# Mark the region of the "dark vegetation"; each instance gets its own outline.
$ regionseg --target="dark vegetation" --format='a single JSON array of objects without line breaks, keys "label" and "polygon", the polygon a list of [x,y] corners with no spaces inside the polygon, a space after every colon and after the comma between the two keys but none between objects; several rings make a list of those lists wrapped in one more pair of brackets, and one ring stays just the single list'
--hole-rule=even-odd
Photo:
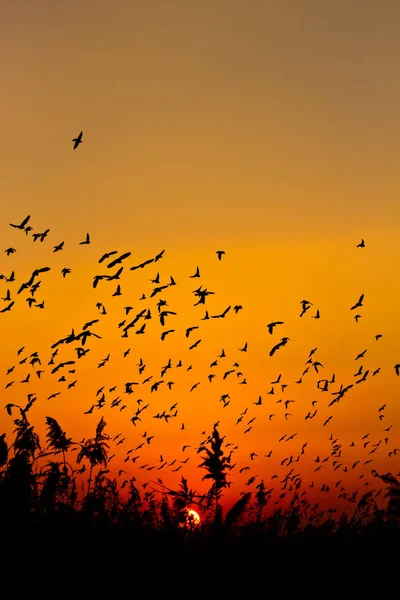
[{"label": "dark vegetation", "polygon": [[[5,434],[0,435],[0,531],[3,548],[7,547],[11,556],[24,555],[31,563],[35,558],[57,561],[65,567],[67,560],[73,560],[75,565],[92,563],[102,567],[118,564],[164,564],[169,561],[179,565],[184,557],[186,563],[208,571],[225,559],[231,564],[256,561],[269,565],[304,560],[310,565],[319,559],[323,562],[339,559],[345,564],[347,560],[389,557],[400,542],[400,482],[393,474],[376,475],[386,486],[386,508],[378,508],[372,490],[362,496],[351,517],[344,513],[337,519],[311,508],[297,488],[288,507],[268,510],[269,493],[261,481],[254,498],[250,492],[242,493],[234,506],[223,515],[221,497],[229,482],[229,455],[224,453],[224,439],[215,427],[200,453],[204,479],[210,482],[209,492],[202,495],[191,489],[187,480],[182,476],[179,489],[173,490],[161,484],[139,491],[134,476],[124,481],[125,498],[116,480],[109,477],[108,462],[110,438],[106,432],[106,423],[103,418],[99,421],[93,438],[76,442],[65,433],[55,419],[46,417],[46,439],[43,445],[27,417],[27,409],[14,406],[8,408],[9,413],[19,411],[18,418],[13,415],[15,440],[8,445]],[[190,507],[202,515],[198,526],[187,514]]]}]

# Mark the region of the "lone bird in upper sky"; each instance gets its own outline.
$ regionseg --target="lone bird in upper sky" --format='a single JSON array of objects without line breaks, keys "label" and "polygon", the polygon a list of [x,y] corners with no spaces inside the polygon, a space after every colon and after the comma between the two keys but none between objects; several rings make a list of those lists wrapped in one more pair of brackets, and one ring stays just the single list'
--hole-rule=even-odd
[{"label": "lone bird in upper sky", "polygon": [[74,143],[74,147],[73,148],[74,150],[78,147],[81,142],[82,144],[82,138],[83,132],[81,131],[79,135],[71,141],[75,142]]},{"label": "lone bird in upper sky", "polygon": [[226,254],[225,251],[221,250],[219,250],[215,253],[217,254],[219,260],[221,261],[222,257],[222,255]]},{"label": "lone bird in upper sky", "polygon": [[361,241],[356,247],[365,247],[365,242],[363,238]]}]

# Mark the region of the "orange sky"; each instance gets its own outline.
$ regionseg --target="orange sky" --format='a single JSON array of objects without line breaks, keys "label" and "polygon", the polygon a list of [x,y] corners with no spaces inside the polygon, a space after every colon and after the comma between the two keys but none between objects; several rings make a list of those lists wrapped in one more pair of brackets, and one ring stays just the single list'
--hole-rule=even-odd
[{"label": "orange sky", "polygon": [[[332,5],[261,2],[117,2],[88,2],[55,6],[47,1],[5,6],[0,30],[2,89],[0,108],[3,115],[0,192],[2,199],[0,274],[15,272],[16,282],[0,281],[0,298],[9,290],[16,305],[0,317],[0,385],[4,404],[24,402],[29,392],[39,397],[28,415],[41,434],[46,414],[54,417],[76,441],[91,435],[103,414],[109,435],[125,437],[109,465],[112,475],[123,467],[141,483],[161,477],[165,484],[176,488],[183,474],[198,491],[207,490],[196,449],[218,420],[227,442],[237,445],[226,501],[235,500],[243,489],[253,491],[261,480],[281,494],[279,481],[294,466],[310,496],[334,506],[340,489],[380,489],[370,471],[398,473],[400,455],[388,457],[397,445],[400,415],[395,364],[399,362],[398,267],[399,184],[397,175],[399,82],[398,2],[336,2]],[[60,346],[58,360],[76,359],[76,371],[63,382],[49,372],[50,346],[95,317],[101,320],[91,329],[103,338],[88,340],[89,354],[77,361],[74,344]],[[130,253],[120,280],[92,286],[93,275],[116,271],[97,261],[109,250]],[[29,308],[18,288],[35,268],[51,266],[34,297],[45,302],[45,309]],[[131,318],[144,307],[152,310],[145,334],[121,338],[124,306],[132,305]],[[166,329],[176,329],[162,342],[156,303],[162,297],[176,314],[166,318]],[[101,386],[114,387],[103,410],[85,416]],[[32,365],[17,362],[37,350],[45,372],[39,380]],[[178,284],[149,299],[157,271],[162,285],[172,275]],[[298,385],[311,349],[317,347],[314,357],[324,365],[318,375],[312,367]],[[149,389],[169,360],[184,367],[171,369],[157,392]],[[161,261],[132,272],[128,268],[166,249]],[[139,398],[149,404],[136,428],[130,421]],[[168,422],[152,417],[177,402],[178,416]],[[214,293],[199,307],[192,292],[201,284]],[[353,382],[354,386],[335,406],[328,408],[334,391]],[[30,214],[31,235],[9,226]],[[125,463],[126,451],[144,442],[137,461]],[[324,394],[316,388],[318,379],[333,377],[337,379]],[[365,293],[358,324],[349,308]],[[330,435],[343,446],[337,470]],[[201,320],[205,313],[217,314],[232,305],[225,319]],[[268,394],[279,373],[288,388]],[[269,351],[285,335],[291,340],[271,358]],[[1,431],[12,432],[12,421],[3,409]],[[291,466],[280,465],[284,457],[298,457],[306,441],[305,453]],[[44,242],[33,242],[31,233],[51,229]],[[365,382],[355,385],[360,365],[370,372]],[[71,140],[83,129],[83,143],[73,152]],[[285,322],[270,336],[265,325],[276,320]],[[138,381],[131,396],[124,394],[125,381]],[[161,455],[175,466],[157,471]],[[314,303],[300,319],[302,299]],[[118,395],[127,409],[109,408]],[[317,417],[304,420],[316,399]],[[231,398],[225,409],[219,397],[228,392]],[[98,315],[98,301],[106,305],[107,315]],[[317,456],[329,459],[315,472]],[[318,491],[325,482],[333,491],[325,495]],[[147,366],[140,376],[137,366],[141,357]],[[63,240],[65,249],[53,254],[53,247]],[[223,379],[236,360],[241,367]],[[210,367],[224,348],[227,357]],[[109,353],[111,358],[104,368],[96,367]],[[79,245],[89,231],[92,244]],[[48,395],[60,390],[64,393],[49,402]],[[64,280],[60,272],[64,266],[72,269]],[[227,252],[219,262],[215,253],[221,248]],[[122,297],[111,296],[120,282]],[[253,416],[252,430],[245,435],[246,424]],[[200,266],[201,278],[188,278]],[[8,257],[4,251],[11,246],[18,251]],[[186,327],[200,326],[185,338]],[[193,351],[187,348],[199,338],[201,342]],[[290,399],[288,418],[282,402]],[[247,407],[247,414],[238,426],[237,419]],[[290,442],[277,440],[298,433]],[[147,445],[142,435],[155,436]],[[355,248],[363,237],[367,247]],[[180,471],[171,471],[187,458]],[[354,358],[367,348],[364,359]],[[30,371],[30,382],[20,383]],[[254,405],[261,393],[263,405]],[[170,392],[165,382],[175,381]],[[312,318],[318,308],[322,318]]]}]

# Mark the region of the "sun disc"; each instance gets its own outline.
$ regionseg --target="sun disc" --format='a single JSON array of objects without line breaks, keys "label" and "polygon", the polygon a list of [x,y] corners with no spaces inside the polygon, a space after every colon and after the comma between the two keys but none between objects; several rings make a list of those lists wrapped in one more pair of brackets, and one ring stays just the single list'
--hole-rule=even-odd
[{"label": "sun disc", "polygon": [[190,523],[190,521],[195,525],[199,525],[200,521],[201,520],[199,515],[195,510],[191,509],[190,508],[187,512],[187,519]]}]

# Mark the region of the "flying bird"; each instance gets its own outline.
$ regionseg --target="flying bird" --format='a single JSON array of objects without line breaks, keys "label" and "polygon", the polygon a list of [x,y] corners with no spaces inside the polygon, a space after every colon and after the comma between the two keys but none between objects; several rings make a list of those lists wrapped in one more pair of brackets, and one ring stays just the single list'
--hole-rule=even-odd
[{"label": "flying bird", "polygon": [[54,247],[53,252],[61,251],[62,250],[64,245],[64,241],[61,242],[61,243],[55,246]]},{"label": "flying bird", "polygon": [[11,303],[7,305],[4,309],[0,310],[0,313],[3,313],[7,311],[10,311],[15,302],[16,301],[12,301]]},{"label": "flying bird", "polygon": [[108,258],[118,253],[118,252],[116,249],[115,251],[111,251],[104,254],[101,257],[98,261],[100,263],[101,263]]},{"label": "flying bird", "polygon": [[284,324],[284,322],[272,322],[268,324],[267,327],[270,334],[273,334],[273,328],[278,325]]},{"label": "flying bird", "polygon": [[50,230],[51,229],[47,229],[43,232],[34,233],[32,237],[33,237],[33,241],[36,242],[39,238],[40,240],[41,244],[47,236]]},{"label": "flying bird", "polygon": [[192,275],[188,277],[192,278],[196,278],[200,277],[200,271],[198,265],[196,268],[196,272]]},{"label": "flying bird", "polygon": [[130,267],[130,270],[135,270],[141,268],[143,268],[147,265],[155,261],[155,259],[153,258],[151,258],[138,265],[137,265]]},{"label": "flying bird", "polygon": [[82,144],[82,138],[83,132],[81,131],[77,137],[72,140],[74,143],[73,149],[75,150],[79,145],[81,142]]},{"label": "flying bird", "polygon": [[156,262],[162,258],[165,252],[165,249],[164,249],[154,257],[154,262]]},{"label": "flying bird", "polygon": [[88,244],[90,244],[90,237],[88,232],[86,235],[86,236],[85,240],[78,243],[81,245]]},{"label": "flying bird", "polygon": [[313,304],[309,301],[305,300],[303,300],[299,303],[302,305],[302,311],[300,315],[301,318],[310,308]]},{"label": "flying bird", "polygon": [[131,255],[131,252],[126,252],[112,261],[107,265],[107,268],[111,268],[120,263]]},{"label": "flying bird", "polygon": [[271,350],[269,354],[269,356],[273,356],[278,349],[287,344],[287,342],[291,339],[287,337],[283,337],[279,343],[274,346]]},{"label": "flying bird", "polygon": [[231,306],[228,306],[223,312],[223,313],[216,315],[212,315],[212,318],[225,318],[226,314],[228,313],[231,308]]},{"label": "flying bird", "polygon": [[10,226],[23,230],[27,224],[30,219],[30,215],[29,215],[19,224],[14,224],[10,223]]},{"label": "flying bird", "polygon": [[358,302],[353,305],[350,309],[351,310],[353,310],[358,307],[362,307],[363,305],[362,303],[364,298],[364,294],[362,294],[359,299]]},{"label": "flying bird", "polygon": [[363,238],[361,241],[356,247],[365,247],[365,242]]},{"label": "flying bird", "polygon": [[191,332],[194,330],[200,328],[197,326],[193,326],[186,329],[186,338],[188,338]]}]

